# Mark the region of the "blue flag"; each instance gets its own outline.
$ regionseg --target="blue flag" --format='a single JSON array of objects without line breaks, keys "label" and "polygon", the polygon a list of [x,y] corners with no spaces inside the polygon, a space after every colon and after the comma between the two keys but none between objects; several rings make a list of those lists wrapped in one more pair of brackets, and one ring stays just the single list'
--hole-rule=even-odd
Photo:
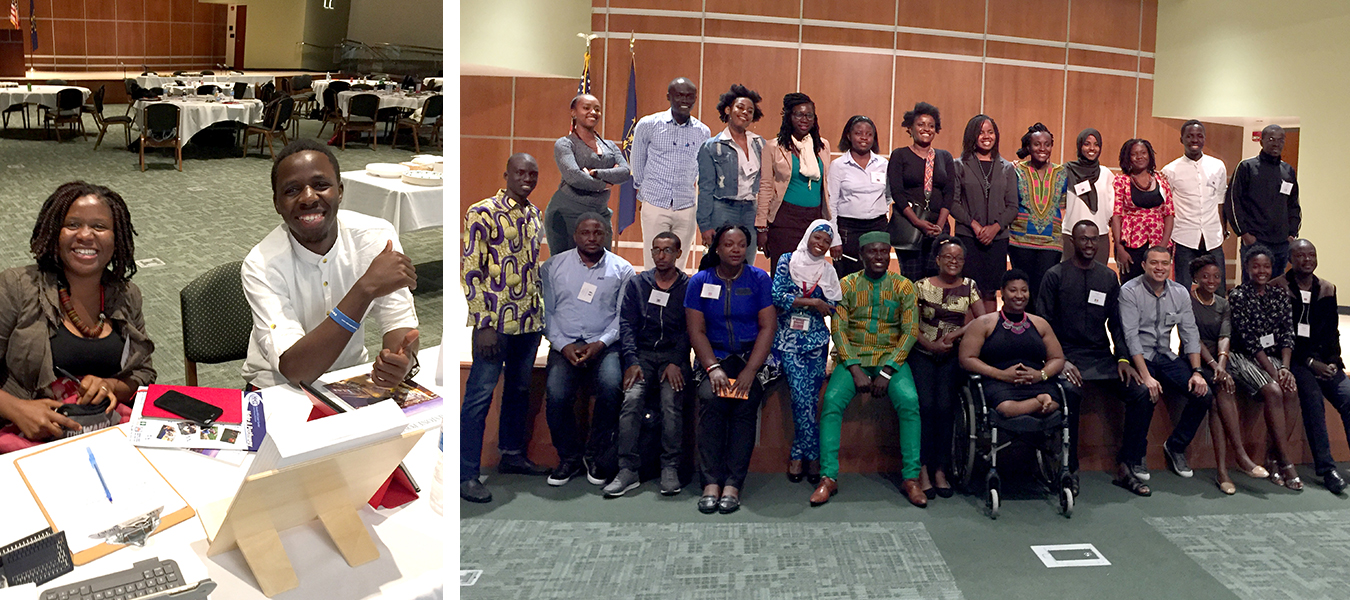
[{"label": "blue flag", "polygon": [[38,34],[36,26],[35,4],[35,0],[30,0],[30,27],[31,47],[34,52],[38,49]]},{"label": "blue flag", "polygon": [[[621,146],[626,159],[630,156],[635,126],[638,120],[635,69],[635,58],[630,63],[630,68],[625,115],[625,122]],[[618,218],[618,230],[621,234],[626,227],[633,224],[636,218],[637,199],[633,181],[631,177],[620,186]]]}]

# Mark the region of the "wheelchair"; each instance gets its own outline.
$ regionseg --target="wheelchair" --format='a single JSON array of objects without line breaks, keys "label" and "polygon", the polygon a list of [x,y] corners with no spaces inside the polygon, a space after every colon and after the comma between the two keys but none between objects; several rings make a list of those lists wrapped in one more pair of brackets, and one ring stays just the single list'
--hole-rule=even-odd
[{"label": "wheelchair", "polygon": [[1060,513],[1066,518],[1071,517],[1074,503],[1069,465],[1070,434],[1068,426],[1069,413],[1062,386],[1057,383],[1059,411],[1042,417],[1024,415],[1012,418],[1004,417],[985,403],[981,375],[971,375],[968,383],[959,390],[960,403],[953,421],[952,478],[960,488],[975,494],[979,473],[983,472],[983,489],[988,516],[993,520],[999,517],[1001,480],[998,471],[998,454],[1016,442],[1031,447],[1036,455],[1035,477],[1047,491],[1058,494]]}]

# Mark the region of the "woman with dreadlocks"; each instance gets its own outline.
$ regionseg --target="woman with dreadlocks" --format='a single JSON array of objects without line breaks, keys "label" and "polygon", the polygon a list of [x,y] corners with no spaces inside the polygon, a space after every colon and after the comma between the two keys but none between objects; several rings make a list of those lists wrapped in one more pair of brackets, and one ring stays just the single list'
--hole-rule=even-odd
[{"label": "woman with dreadlocks", "polygon": [[[757,231],[756,239],[758,247],[771,261],[770,273],[776,272],[779,256],[794,251],[806,232],[807,226],[818,219],[832,220],[828,204],[825,200],[827,167],[831,164],[829,143],[820,136],[814,103],[806,94],[794,92],[784,96],[780,130],[776,138],[764,146],[761,158],[761,183],[758,194],[758,208],[755,223]],[[837,232],[831,232],[830,253],[836,260],[842,252],[842,242]]]},{"label": "woman with dreadlocks", "polygon": [[56,410],[66,403],[106,405],[105,414],[121,406],[123,418],[130,413],[126,406],[140,386],[153,383],[156,377],[150,358],[154,346],[144,331],[141,291],[129,281],[135,272],[133,228],[124,198],[106,187],[77,181],[61,185],[42,205],[29,245],[37,264],[0,271],[0,360],[4,364],[0,397],[0,454],[81,429],[79,423]]}]

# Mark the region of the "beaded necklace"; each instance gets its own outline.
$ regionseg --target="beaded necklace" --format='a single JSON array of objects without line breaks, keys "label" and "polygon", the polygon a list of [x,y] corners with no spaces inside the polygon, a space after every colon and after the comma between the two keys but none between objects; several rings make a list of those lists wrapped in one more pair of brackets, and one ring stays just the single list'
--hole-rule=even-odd
[{"label": "beaded necklace", "polygon": [[104,312],[104,291],[100,285],[100,298],[98,320],[93,326],[86,326],[76,312],[70,295],[68,286],[61,286],[58,291],[60,305],[66,317],[85,338],[97,338],[102,332],[106,319]]},{"label": "beaded necklace", "polygon": [[1000,314],[1002,318],[1002,326],[1015,334],[1020,334],[1024,332],[1029,328],[1031,323],[1025,312],[1022,314],[1022,318],[1020,322],[1016,323],[1011,322],[1001,308],[1000,310]]}]

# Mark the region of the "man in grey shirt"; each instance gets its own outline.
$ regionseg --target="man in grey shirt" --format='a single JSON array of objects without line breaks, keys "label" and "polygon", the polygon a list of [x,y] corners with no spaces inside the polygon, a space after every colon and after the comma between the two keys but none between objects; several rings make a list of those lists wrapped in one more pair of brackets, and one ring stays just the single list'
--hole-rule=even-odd
[{"label": "man in grey shirt", "polygon": [[[1162,445],[1169,469],[1181,477],[1191,477],[1193,473],[1186,463],[1185,453],[1209,409],[1213,397],[1201,372],[1200,341],[1188,290],[1168,277],[1171,272],[1171,254],[1165,246],[1154,246],[1147,250],[1144,261],[1145,276],[1130,281],[1121,287],[1119,304],[1126,345],[1131,360],[1154,404],[1162,397],[1164,386],[1183,395],[1186,401],[1181,417],[1172,434]],[[1172,328],[1178,328],[1185,360],[1177,356],[1170,347]]]}]

